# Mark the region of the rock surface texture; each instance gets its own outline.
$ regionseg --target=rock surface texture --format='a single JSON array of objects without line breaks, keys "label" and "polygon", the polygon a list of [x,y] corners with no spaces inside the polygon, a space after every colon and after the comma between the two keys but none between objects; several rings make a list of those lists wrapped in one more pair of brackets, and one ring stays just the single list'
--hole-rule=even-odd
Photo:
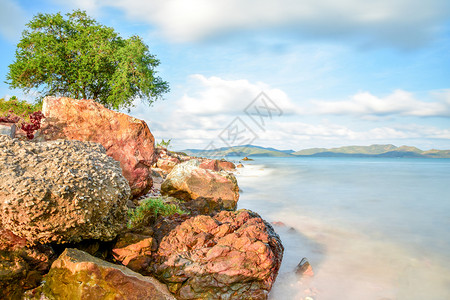
[{"label": "rock surface texture", "polygon": [[125,178],[129,181],[132,195],[136,197],[147,193],[152,186],[151,167],[155,160],[154,145],[154,138],[145,122],[122,113],[114,112],[91,100],[78,100],[67,98],[46,97],[43,104],[43,111],[45,118],[42,125],[41,134],[45,140],[63,139],[98,142],[104,146],[108,155],[119,161]]},{"label": "rock surface texture", "polygon": [[222,210],[235,210],[239,196],[239,188],[235,177],[233,174],[223,171],[213,171],[209,169],[200,167],[201,163],[198,159],[193,159],[186,162],[176,165],[171,172],[167,175],[166,179],[161,186],[161,194],[174,197],[183,200],[192,205],[191,210],[197,210],[201,213],[209,213]]},{"label": "rock surface texture", "polygon": [[5,136],[0,136],[0,172],[2,177],[0,181],[0,209],[2,216],[3,227],[18,236],[25,238],[30,244],[56,242],[78,242],[85,239],[113,240],[126,224],[126,202],[130,197],[130,190],[127,180],[122,176],[120,167],[118,162],[106,155],[105,150],[99,143],[62,140],[38,143],[18,141]]},{"label": "rock surface texture", "polygon": [[257,214],[247,210],[240,210],[235,212],[223,211],[213,217],[202,215],[188,219],[162,239],[156,256],[155,271],[155,276],[168,285],[170,291],[175,294],[178,299],[266,299],[279,270],[284,250],[279,237],[274,231],[270,224],[261,219]]},{"label": "rock surface texture", "polygon": [[47,272],[54,258],[54,254],[50,246],[40,245],[33,247],[26,247],[27,243],[26,239],[17,236],[10,231],[0,227],[0,299],[22,299],[22,293],[27,289],[35,288],[39,285],[43,275]]},{"label": "rock surface texture", "polygon": [[67,248],[53,264],[48,274],[42,287],[37,291],[42,293],[41,299],[69,299],[73,300],[90,299],[131,299],[139,300],[143,299],[162,300],[175,300],[164,285],[152,277],[146,277],[132,271],[125,267],[112,264],[101,260],[77,249]]}]

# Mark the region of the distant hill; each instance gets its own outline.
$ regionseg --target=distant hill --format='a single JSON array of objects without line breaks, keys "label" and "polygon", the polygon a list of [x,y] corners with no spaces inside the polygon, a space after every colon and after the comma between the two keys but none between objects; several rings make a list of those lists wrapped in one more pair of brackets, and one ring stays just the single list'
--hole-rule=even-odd
[{"label": "distant hill", "polygon": [[191,155],[201,155],[208,156],[212,155],[221,156],[252,156],[275,157],[295,157],[291,154],[295,152],[292,150],[280,150],[272,148],[267,148],[258,146],[250,145],[244,145],[242,146],[217,148],[219,149],[204,151],[206,150],[193,149],[189,149],[183,150],[186,154]]},{"label": "distant hill", "polygon": [[397,147],[391,144],[376,144],[368,146],[347,146],[336,148],[332,148],[328,149],[324,148],[314,148],[301,150],[293,153],[293,155],[300,156],[313,156],[332,157],[357,156],[361,157],[365,156],[374,157],[418,157],[441,158],[450,158],[450,150],[434,150],[424,151],[415,147],[409,146],[405,146]]},{"label": "distant hill", "polygon": [[303,156],[320,157],[407,157],[450,158],[450,150],[438,150],[434,149],[426,151],[410,146],[404,146],[398,147],[391,144],[375,144],[368,146],[347,146],[336,148],[314,148],[306,149],[294,152],[293,150],[281,150],[251,145],[247,145],[235,147],[225,147],[214,150],[207,151],[196,149],[189,149],[182,151],[190,155],[194,155],[210,156],[214,155],[221,156],[227,156],[280,157],[299,157]]}]

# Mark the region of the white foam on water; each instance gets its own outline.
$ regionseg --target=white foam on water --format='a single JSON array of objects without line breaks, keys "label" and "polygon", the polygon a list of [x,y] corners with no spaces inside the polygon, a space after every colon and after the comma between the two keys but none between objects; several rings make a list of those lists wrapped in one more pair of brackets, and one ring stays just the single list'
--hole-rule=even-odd
[{"label": "white foam on water", "polygon": [[[352,300],[365,299],[369,300],[394,299],[446,299],[450,293],[450,272],[444,259],[431,255],[427,256],[419,256],[400,245],[381,239],[374,239],[355,229],[351,230],[342,228],[314,219],[288,212],[284,212],[276,215],[277,219],[283,220],[287,227],[275,227],[282,239],[285,251],[282,267],[277,280],[270,295],[270,299],[301,299],[308,296],[317,299],[347,299]],[[315,274],[313,278],[299,278],[294,274],[295,267],[303,256],[308,258],[313,268]]]},{"label": "white foam on water", "polygon": [[[278,183],[293,177],[292,169],[284,168],[271,169],[260,163],[252,162],[236,172],[238,183],[243,190],[238,208],[247,208],[257,212],[269,222],[282,221],[286,226],[275,226],[275,230],[279,233],[285,248],[283,262],[277,279],[270,294],[270,300],[308,299],[307,297],[317,300],[381,300],[450,299],[450,266],[446,256],[432,251],[427,252],[412,248],[403,241],[392,239],[397,235],[386,236],[383,232],[367,231],[367,223],[363,226],[354,226],[355,222],[346,222],[345,217],[332,213],[330,219],[301,210],[292,195],[301,196],[302,190],[297,190],[294,185],[290,191],[285,191],[287,185]],[[303,257],[307,257],[315,273],[312,278],[298,278],[293,270]]]}]

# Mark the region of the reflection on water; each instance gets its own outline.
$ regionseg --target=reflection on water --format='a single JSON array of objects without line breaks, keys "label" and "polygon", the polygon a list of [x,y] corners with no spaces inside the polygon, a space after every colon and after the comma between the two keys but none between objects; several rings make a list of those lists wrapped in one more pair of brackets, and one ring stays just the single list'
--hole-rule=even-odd
[{"label": "reflection on water", "polygon": [[[239,208],[247,208],[255,211],[270,222],[281,221],[286,226],[275,226],[285,246],[285,254],[279,275],[269,299],[337,299],[375,299],[450,299],[450,238],[448,230],[450,226],[450,188],[447,182],[450,177],[450,161],[421,160],[411,161],[384,160],[378,161],[360,159],[350,160],[329,159],[325,160],[277,159],[260,159],[238,171],[238,182],[243,191],[239,203]],[[293,271],[303,257],[307,257],[314,269],[315,277],[299,280]]]}]

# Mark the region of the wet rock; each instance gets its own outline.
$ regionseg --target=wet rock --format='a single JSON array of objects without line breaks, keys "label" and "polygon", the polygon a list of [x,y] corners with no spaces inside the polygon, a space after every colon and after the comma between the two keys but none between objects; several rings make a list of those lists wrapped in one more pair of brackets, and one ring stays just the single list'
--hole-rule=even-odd
[{"label": "wet rock", "polygon": [[161,194],[177,198],[183,200],[190,206],[190,210],[205,214],[222,210],[235,210],[239,196],[239,188],[235,177],[233,174],[223,171],[217,172],[199,167],[201,163],[198,159],[193,159],[175,166],[161,186]]},{"label": "wet rock", "polygon": [[2,175],[0,182],[0,209],[2,216],[3,227],[18,236],[26,239],[28,243],[33,244],[76,242],[86,239],[113,240],[126,224],[126,202],[130,196],[130,191],[127,180],[122,176],[120,167],[118,162],[106,155],[105,150],[99,143],[61,140],[46,142],[26,142],[15,140],[5,136],[0,136],[0,171]]},{"label": "wet rock", "polygon": [[136,273],[123,266],[119,266],[106,262],[77,249],[67,248],[57,260],[53,264],[49,272],[46,276],[44,284],[35,291],[35,297],[41,296],[41,299],[69,299],[73,300],[82,299],[137,299],[174,300],[175,298],[170,294],[165,286],[153,278]]},{"label": "wet rock", "polygon": [[307,259],[308,258],[303,258],[297,266],[295,270],[295,272],[298,276],[305,277],[313,277],[314,275],[314,273],[312,267]]},{"label": "wet rock", "polygon": [[154,149],[154,138],[145,122],[130,116],[107,109],[100,104],[92,100],[78,100],[67,98],[45,97],[43,104],[43,112],[46,117],[43,121],[41,133],[43,139],[48,140],[63,139],[98,142],[104,146],[108,155],[119,161],[124,177],[128,180],[133,197],[137,197],[146,193],[152,187],[151,166],[156,160]]},{"label": "wet rock", "polygon": [[37,287],[40,283],[44,274],[46,273],[55,257],[51,247],[42,245],[26,248],[27,243],[26,239],[17,236],[10,231],[0,227],[0,299],[22,299],[22,295],[25,290],[31,289]]},{"label": "wet rock", "polygon": [[239,168],[243,168],[245,166],[241,163],[240,163],[235,167]]},{"label": "wet rock", "polygon": [[274,232],[272,227],[255,213],[247,210],[240,210],[235,212],[223,211],[213,217],[203,215],[191,218],[182,223],[162,239],[156,256],[155,269],[155,276],[168,285],[170,291],[175,294],[178,299],[266,299],[279,270],[283,253],[283,247],[278,235]]}]

